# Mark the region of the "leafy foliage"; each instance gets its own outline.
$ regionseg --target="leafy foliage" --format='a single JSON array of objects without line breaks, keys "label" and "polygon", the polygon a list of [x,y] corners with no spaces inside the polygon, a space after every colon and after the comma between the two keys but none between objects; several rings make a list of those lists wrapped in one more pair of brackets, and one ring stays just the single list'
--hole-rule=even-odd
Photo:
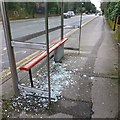
[{"label": "leafy foliage", "polygon": [[[40,14],[40,11],[39,13],[41,4],[40,2],[8,2],[7,5],[7,9],[10,17],[17,18],[23,18],[27,17],[34,18],[36,14]],[[89,13],[94,13],[96,12],[96,8],[94,4],[93,5],[90,1],[88,2],[84,2],[82,5],[82,2],[64,2],[64,12],[67,12],[68,10],[72,10],[76,13],[80,13],[81,9],[81,7],[84,7],[84,12],[87,11]],[[59,15],[61,12],[61,3],[59,2],[48,2],[48,9],[49,15]]]},{"label": "leafy foliage", "polygon": [[70,3],[69,1],[69,3],[67,2],[65,3],[64,4],[64,10],[65,12],[69,10],[73,10],[75,13],[79,13],[81,11],[81,7],[85,8],[84,9],[83,13],[84,12],[86,11],[88,13],[95,13],[96,12],[96,8],[95,5],[90,2],[82,2],[84,3],[80,2],[74,2]]},{"label": "leafy foliage", "polygon": [[30,16],[34,17],[34,16],[36,12],[36,7],[34,1],[33,3],[31,2],[22,2],[24,3],[20,2],[9,2],[5,5],[7,5],[7,9],[10,16],[16,17],[17,15],[17,17],[24,16]]},{"label": "leafy foliage", "polygon": [[48,4],[48,8],[49,14],[60,14],[60,3],[58,2],[49,2]]},{"label": "leafy foliage", "polygon": [[[103,3],[101,5],[102,11],[104,11],[107,18],[113,21],[115,20],[115,17],[120,15],[120,0],[119,2],[115,2]],[[105,6],[103,5],[106,4]]]}]

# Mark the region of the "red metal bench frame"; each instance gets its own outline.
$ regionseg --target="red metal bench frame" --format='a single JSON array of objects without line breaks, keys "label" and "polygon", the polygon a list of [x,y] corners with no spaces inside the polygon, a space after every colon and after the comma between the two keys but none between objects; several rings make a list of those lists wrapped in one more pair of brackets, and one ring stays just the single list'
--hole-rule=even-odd
[{"label": "red metal bench frame", "polygon": [[[33,67],[42,60],[46,57],[47,57],[47,51],[42,52],[39,56],[38,56],[33,59],[24,65],[19,68],[21,70],[29,71],[29,75],[31,84],[31,87],[33,87],[33,83],[32,78],[31,68]],[[55,44],[51,47],[49,49],[49,54],[65,43],[68,39],[69,38],[63,38],[63,39]]]}]

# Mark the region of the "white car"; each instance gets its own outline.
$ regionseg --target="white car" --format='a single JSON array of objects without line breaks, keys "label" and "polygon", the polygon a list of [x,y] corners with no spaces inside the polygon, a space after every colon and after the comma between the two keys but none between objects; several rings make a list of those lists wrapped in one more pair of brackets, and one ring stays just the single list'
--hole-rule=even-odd
[{"label": "white car", "polygon": [[74,11],[69,11],[67,12],[70,17],[75,16],[75,15]]},{"label": "white car", "polygon": [[70,17],[68,13],[63,13],[64,17],[65,18],[69,18]]}]

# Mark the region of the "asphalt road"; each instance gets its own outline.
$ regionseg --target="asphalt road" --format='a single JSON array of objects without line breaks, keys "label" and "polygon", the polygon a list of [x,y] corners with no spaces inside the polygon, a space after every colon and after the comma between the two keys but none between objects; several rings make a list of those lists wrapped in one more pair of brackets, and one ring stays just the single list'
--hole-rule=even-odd
[{"label": "asphalt road", "polygon": [[[12,21],[10,22],[12,37],[13,39],[16,38],[20,37],[34,33],[39,32],[45,30],[45,19],[41,18],[39,18],[37,19],[24,20]],[[0,40],[2,44],[2,48],[1,46],[0,51],[2,51],[2,61],[0,61],[0,64],[2,64],[2,70],[8,69],[9,65],[8,57],[7,52],[7,50],[4,37],[3,29],[1,23],[0,26],[0,34],[2,37],[1,36]],[[71,26],[79,26],[80,20],[80,16],[75,16],[73,17],[68,19],[64,19],[64,34],[65,34],[71,31]],[[16,48],[14,49],[15,53],[16,63],[26,57],[34,52],[36,52],[36,50],[29,49],[17,48]],[[61,23],[61,18],[59,17],[53,17],[49,18],[49,28],[51,28],[59,26]],[[60,30],[56,30],[56,31],[49,33],[50,42],[51,42],[56,39],[60,37],[61,33],[60,34]],[[26,41],[27,42],[42,43],[44,42],[45,44],[45,35],[43,35],[42,36]],[[89,21],[95,17],[94,15],[85,15],[84,17],[83,15],[83,20],[82,24],[83,24]]]}]

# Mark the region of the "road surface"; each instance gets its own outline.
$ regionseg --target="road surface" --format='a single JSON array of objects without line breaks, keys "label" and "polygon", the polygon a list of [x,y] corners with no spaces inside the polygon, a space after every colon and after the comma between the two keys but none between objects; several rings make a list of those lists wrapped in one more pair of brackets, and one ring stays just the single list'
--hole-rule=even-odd
[{"label": "road surface", "polygon": [[[15,21],[11,21],[10,23],[12,35],[13,40],[14,39],[23,36],[38,32],[46,30],[45,29],[45,19],[43,18],[37,18],[39,19],[22,20]],[[16,48],[14,49],[15,53],[16,63],[34,52],[36,52],[36,50],[28,49],[18,48]],[[73,17],[68,19],[64,19],[64,27],[65,25],[64,34],[65,34],[71,31],[73,29],[68,29],[69,26],[79,26],[80,21],[80,16],[75,16]],[[2,70],[8,69],[9,65],[8,57],[7,52],[7,50],[5,42],[4,37],[1,40],[2,46],[2,50],[1,48],[2,54],[2,61],[0,61],[0,64],[2,64]],[[61,18],[59,17],[53,17],[49,18],[49,28],[52,28],[60,25],[61,23]],[[42,36],[26,41],[28,42],[32,42],[37,43],[46,42],[45,35],[42,35]],[[56,31],[50,33],[50,42],[56,39],[61,36],[60,30],[56,30]],[[83,15],[83,20],[82,24],[83,24],[89,21],[95,17],[94,15],[85,15],[84,17]],[[0,29],[2,36],[4,36],[3,34],[2,26],[0,24]]]}]

